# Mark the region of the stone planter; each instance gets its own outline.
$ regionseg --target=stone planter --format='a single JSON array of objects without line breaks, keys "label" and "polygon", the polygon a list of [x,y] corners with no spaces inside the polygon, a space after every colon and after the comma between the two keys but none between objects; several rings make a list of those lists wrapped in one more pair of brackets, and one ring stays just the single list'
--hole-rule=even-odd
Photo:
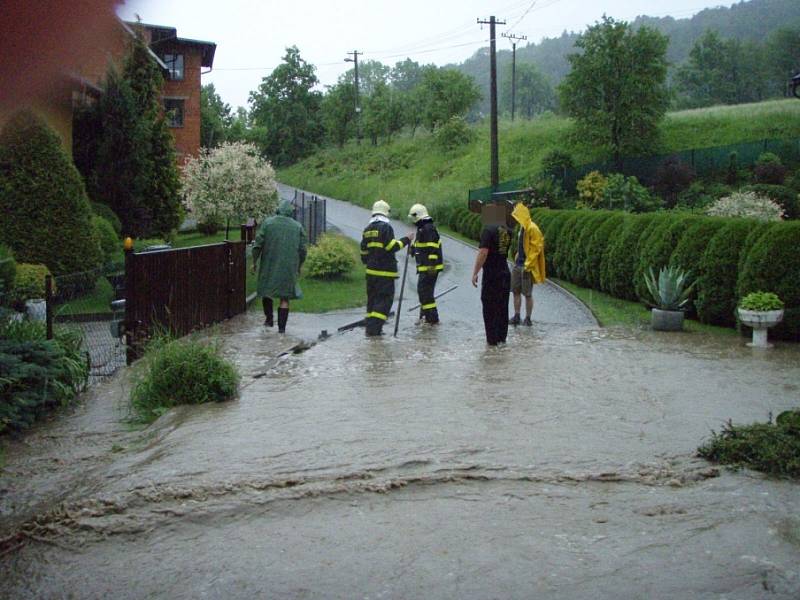
[{"label": "stone planter", "polygon": [[653,308],[651,314],[651,325],[654,330],[661,331],[682,331],[684,318],[684,312],[681,310],[676,311]]},{"label": "stone planter", "polygon": [[26,301],[25,305],[28,318],[33,321],[46,321],[46,303],[44,299],[31,299]]},{"label": "stone planter", "polygon": [[752,342],[747,346],[762,348],[768,348],[772,346],[768,342],[768,328],[773,326],[782,321],[784,313],[784,309],[768,311],[755,311],[738,308],[738,316],[741,323],[752,328],[753,332]]}]

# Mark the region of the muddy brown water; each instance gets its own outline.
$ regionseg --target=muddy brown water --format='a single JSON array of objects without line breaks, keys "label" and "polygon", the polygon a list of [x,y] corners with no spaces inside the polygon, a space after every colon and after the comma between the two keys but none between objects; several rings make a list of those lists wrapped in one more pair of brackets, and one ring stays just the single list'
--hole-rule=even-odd
[{"label": "muddy brown water", "polygon": [[[598,328],[585,310],[554,287],[538,288],[534,327],[511,329],[507,346],[486,347],[477,292],[468,283],[475,249],[447,241],[444,254],[449,265],[438,288],[460,287],[440,300],[441,326],[420,326],[404,311],[398,338],[366,339],[358,329],[317,342],[318,332],[360,319],[361,309],[316,316],[291,314],[287,337],[265,328],[256,309],[204,334],[218,338],[243,375],[240,397],[231,402],[172,410],[145,430],[125,426],[130,372],[93,387],[77,407],[5,446],[7,465],[0,477],[0,597],[15,598],[787,598],[800,598],[800,489],[796,483],[771,480],[753,472],[721,469],[695,457],[695,449],[728,419],[741,423],[760,421],[800,404],[800,347],[780,344],[768,351],[747,348],[742,337]],[[364,213],[332,203],[327,210],[343,231],[356,236]]]},{"label": "muddy brown water", "polygon": [[[749,471],[729,473],[692,456],[697,445],[728,418],[746,423],[797,405],[800,370],[797,348],[782,345],[765,354],[745,347],[740,338],[712,339],[698,335],[573,328],[551,323],[512,331],[506,347],[486,348],[479,323],[453,319],[436,328],[408,324],[397,339],[366,340],[360,330],[334,336],[298,354],[277,355],[298,340],[263,329],[257,310],[234,320],[217,331],[244,375],[241,396],[234,402],[175,410],[142,432],[120,427],[127,387],[125,375],[96,389],[74,415],[44,426],[8,450],[9,465],[1,480],[4,534],[19,533],[18,544],[1,558],[0,593],[7,597],[100,597],[481,598],[580,597],[796,598],[800,585],[800,491],[795,483],[769,480]],[[347,313],[327,317],[293,316],[296,333],[311,332],[349,318]]]}]

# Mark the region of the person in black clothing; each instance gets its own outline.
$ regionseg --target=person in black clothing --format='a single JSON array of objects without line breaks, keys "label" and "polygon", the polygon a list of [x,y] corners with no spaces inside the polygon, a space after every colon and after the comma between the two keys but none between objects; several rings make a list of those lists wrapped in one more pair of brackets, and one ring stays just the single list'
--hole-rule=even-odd
[{"label": "person in black clothing", "polygon": [[389,220],[390,207],[385,201],[379,200],[372,206],[372,218],[363,232],[361,244],[361,260],[366,266],[367,303],[366,336],[377,336],[382,334],[382,328],[388,317],[394,297],[395,285],[394,281],[398,276],[396,252],[408,246],[414,237],[413,233],[398,240],[394,238],[394,232]]},{"label": "person in black clothing", "polygon": [[510,290],[510,274],[507,262],[507,257],[511,241],[511,231],[504,225],[485,225],[481,234],[479,250],[473,270],[472,281],[473,286],[477,287],[478,273],[483,270],[481,293],[482,310],[486,336],[488,344],[493,346],[499,343],[505,343],[508,329],[508,306]]},{"label": "person in black clothing", "polygon": [[436,228],[424,205],[416,204],[411,207],[408,217],[417,226],[416,238],[412,246],[412,251],[417,264],[418,281],[417,288],[420,306],[420,319],[424,319],[429,324],[437,324],[439,320],[438,311],[435,299],[435,287],[439,273],[444,267],[440,237]]}]

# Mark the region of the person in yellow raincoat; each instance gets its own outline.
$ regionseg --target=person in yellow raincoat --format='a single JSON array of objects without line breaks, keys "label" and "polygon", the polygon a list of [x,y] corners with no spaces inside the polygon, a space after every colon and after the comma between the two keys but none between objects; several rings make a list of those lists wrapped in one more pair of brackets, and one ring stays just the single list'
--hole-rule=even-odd
[{"label": "person in yellow raincoat", "polygon": [[525,297],[526,316],[522,324],[526,326],[532,326],[531,317],[534,303],[532,292],[533,284],[539,284],[544,282],[546,278],[545,267],[544,238],[538,226],[532,220],[529,209],[523,203],[517,203],[512,212],[512,216],[520,225],[518,240],[511,277],[511,289],[513,296],[514,315],[509,322],[516,327],[520,322],[521,296]]}]

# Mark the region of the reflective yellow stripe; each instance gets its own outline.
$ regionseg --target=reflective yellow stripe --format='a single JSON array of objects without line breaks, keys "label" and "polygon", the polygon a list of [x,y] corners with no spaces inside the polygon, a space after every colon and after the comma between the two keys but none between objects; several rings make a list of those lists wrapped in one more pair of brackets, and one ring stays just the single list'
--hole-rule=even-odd
[{"label": "reflective yellow stripe", "polygon": [[402,241],[396,239],[392,239],[386,246],[386,250],[390,252],[395,245],[399,245],[400,249],[404,248],[404,245]]},{"label": "reflective yellow stripe", "polygon": [[377,312],[369,312],[371,313],[367,313],[366,317],[369,318],[376,318],[381,320],[386,321],[388,317],[384,314]]},{"label": "reflective yellow stripe", "polygon": [[385,277],[390,277],[394,278],[398,277],[398,272],[379,271],[381,270],[366,269],[366,274],[369,275]]},{"label": "reflective yellow stripe", "polygon": [[418,242],[414,241],[414,246],[418,248],[437,248],[441,247],[441,241],[437,242]]},{"label": "reflective yellow stripe", "polygon": [[417,269],[418,272],[425,272],[431,270],[437,270],[435,271],[443,270],[443,264],[437,264],[439,265],[422,266],[418,266]]},{"label": "reflective yellow stripe", "polygon": [[360,254],[365,256],[369,254],[369,252],[365,250],[362,250]]},{"label": "reflective yellow stripe", "polygon": [[380,248],[384,248],[384,244],[380,242],[368,242],[367,245],[368,248],[372,248],[375,247]]},{"label": "reflective yellow stripe", "polygon": [[438,255],[434,254],[432,255],[428,255],[428,259],[431,260],[436,260],[438,259]]},{"label": "reflective yellow stripe", "polygon": [[423,310],[427,310],[435,308],[437,306],[435,302],[431,303],[422,305],[421,307]]}]

